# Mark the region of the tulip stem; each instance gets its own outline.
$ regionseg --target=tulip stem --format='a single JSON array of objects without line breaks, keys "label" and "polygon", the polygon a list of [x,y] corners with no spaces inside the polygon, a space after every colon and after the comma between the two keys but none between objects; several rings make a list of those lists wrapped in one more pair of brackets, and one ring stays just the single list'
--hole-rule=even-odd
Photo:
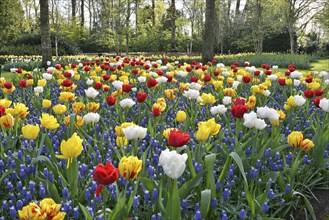
[{"label": "tulip stem", "polygon": [[189,148],[187,146],[186,150],[188,157],[188,165],[190,172],[192,176],[193,179],[196,175],[196,174],[192,161],[192,156]]}]

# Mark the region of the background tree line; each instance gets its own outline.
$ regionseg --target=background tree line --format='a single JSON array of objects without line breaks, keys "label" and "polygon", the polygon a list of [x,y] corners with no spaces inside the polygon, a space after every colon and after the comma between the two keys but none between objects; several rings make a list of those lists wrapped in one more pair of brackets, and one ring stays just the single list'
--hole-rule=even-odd
[{"label": "background tree line", "polygon": [[202,52],[202,47],[209,48],[217,53],[261,52],[281,52],[290,53],[303,52],[312,53],[318,51],[328,51],[329,15],[329,0],[151,0],[146,1],[134,0],[0,0],[0,54],[41,54],[41,23],[44,21],[40,7],[47,7],[48,10],[52,55],[87,53],[114,52],[118,54],[133,52],[179,52],[198,53]]}]

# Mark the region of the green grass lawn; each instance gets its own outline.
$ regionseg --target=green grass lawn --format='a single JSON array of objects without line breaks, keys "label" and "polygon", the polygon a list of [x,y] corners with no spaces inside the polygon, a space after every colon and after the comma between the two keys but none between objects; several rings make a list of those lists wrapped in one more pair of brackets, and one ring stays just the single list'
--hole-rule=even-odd
[{"label": "green grass lawn", "polygon": [[310,64],[314,67],[310,68],[313,70],[320,71],[329,71],[329,59],[323,59],[325,60],[320,60],[316,62]]},{"label": "green grass lawn", "polygon": [[2,70],[1,77],[3,77],[7,80],[5,81],[11,81],[12,77],[12,75],[13,73]]}]

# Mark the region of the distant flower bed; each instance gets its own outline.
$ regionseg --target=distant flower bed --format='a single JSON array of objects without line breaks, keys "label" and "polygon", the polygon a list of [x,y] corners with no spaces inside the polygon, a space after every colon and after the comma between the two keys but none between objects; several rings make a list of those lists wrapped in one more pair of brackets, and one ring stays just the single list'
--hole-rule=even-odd
[{"label": "distant flower bed", "polygon": [[[42,72],[38,66],[20,68],[14,60],[6,66],[14,75],[11,82],[0,77],[0,193],[1,197],[0,219],[192,219],[246,219],[287,218],[294,209],[299,209],[311,216],[316,216],[307,195],[312,188],[326,186],[329,175],[329,73],[325,71],[299,71],[298,65],[308,65],[309,58],[299,58],[301,63],[276,59],[265,56],[246,61],[243,56],[255,56],[247,55],[217,56],[212,62],[205,64],[195,61],[184,63],[189,57],[100,57],[96,59],[80,56],[50,60],[47,69]],[[23,65],[41,60],[17,60]],[[284,73],[278,70],[285,67]]]}]

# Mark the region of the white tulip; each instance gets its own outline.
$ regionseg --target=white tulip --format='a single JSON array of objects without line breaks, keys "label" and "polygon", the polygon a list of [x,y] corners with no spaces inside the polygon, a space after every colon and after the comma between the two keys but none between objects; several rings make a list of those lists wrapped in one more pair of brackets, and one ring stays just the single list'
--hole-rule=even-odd
[{"label": "white tulip", "polygon": [[238,89],[237,88],[240,84],[240,82],[238,81],[234,81],[232,85],[233,90],[234,89]]},{"label": "white tulip", "polygon": [[302,73],[298,71],[295,71],[291,73],[290,77],[293,78],[300,78],[304,75]]},{"label": "white tulip", "polygon": [[191,89],[187,90],[189,91],[184,91],[184,94],[183,95],[188,98],[191,99],[197,99],[200,95],[200,94],[199,90]]},{"label": "white tulip", "polygon": [[88,86],[89,85],[92,85],[94,82],[94,80],[93,80],[89,78],[88,78],[86,82]]},{"label": "white tulip", "polygon": [[198,83],[193,82],[191,83],[186,83],[186,84],[190,89],[201,90],[202,86],[202,85]]},{"label": "white tulip", "polygon": [[139,82],[144,83],[142,82],[146,82],[146,77],[142,76],[141,76],[137,78]]},{"label": "white tulip", "polygon": [[301,106],[305,104],[306,100],[303,96],[295,95],[294,98],[294,102],[295,102],[297,106]]},{"label": "white tulip", "polygon": [[246,112],[243,116],[244,121],[243,125],[249,128],[253,128],[255,126],[255,122],[257,119],[257,115],[256,113],[252,111],[253,112],[247,113]]},{"label": "white tulip", "polygon": [[215,66],[218,68],[224,68],[226,66],[222,63],[219,63]]},{"label": "white tulip", "polygon": [[271,67],[274,69],[278,69],[280,67],[276,65],[275,65]]},{"label": "white tulip", "polygon": [[86,90],[84,90],[87,97],[92,98],[94,98],[100,93],[92,87],[90,87]]},{"label": "white tulip", "polygon": [[34,93],[38,94],[43,92],[44,90],[42,86],[38,86],[34,88]]},{"label": "white tulip", "polygon": [[267,127],[267,125],[263,119],[256,119],[255,122],[255,128],[259,130],[262,130]]},{"label": "white tulip", "polygon": [[224,96],[223,99],[223,103],[224,105],[228,105],[231,104],[232,100],[233,99],[229,96]]},{"label": "white tulip", "polygon": [[173,179],[178,179],[183,173],[186,167],[186,162],[188,157],[186,153],[182,154],[183,155],[178,154],[175,150],[171,151],[168,150],[170,149],[165,149],[167,150],[162,151],[159,158],[159,165],[162,166],[164,171],[166,175]]},{"label": "white tulip", "polygon": [[328,112],[329,112],[329,99],[324,98],[320,100],[319,106],[323,111]]},{"label": "white tulip", "polygon": [[100,118],[100,115],[98,113],[94,113],[90,112],[91,113],[86,114],[83,118],[85,122],[85,123],[89,124],[90,123],[95,123],[99,122]]},{"label": "white tulip", "polygon": [[267,97],[272,93],[268,90],[265,90],[262,94]]},{"label": "white tulip", "polygon": [[211,107],[210,111],[212,115],[220,114],[224,114],[227,110],[228,109],[224,106],[226,105],[216,105],[218,106]]},{"label": "white tulip", "polygon": [[51,76],[53,75],[48,73],[44,73],[42,74],[43,78],[43,79],[47,80],[51,80],[53,76]]},{"label": "white tulip", "polygon": [[293,82],[294,86],[296,86],[296,87],[300,85],[300,80],[298,80],[294,79]]},{"label": "white tulip", "polygon": [[184,77],[188,76],[186,75],[189,73],[181,70],[180,70],[179,71],[178,70],[176,74],[179,76]]},{"label": "white tulip", "polygon": [[147,128],[142,127],[137,125],[138,126],[134,125],[127,127],[128,128],[123,128],[122,130],[125,136],[128,140],[134,140],[139,138],[140,139],[144,139],[146,135]]},{"label": "white tulip", "polygon": [[272,81],[276,81],[278,78],[278,76],[276,75],[270,75],[266,78],[268,78]]},{"label": "white tulip", "polygon": [[123,82],[122,82],[118,80],[114,80],[116,81],[112,82],[112,85],[118,90],[122,89]]},{"label": "white tulip", "polygon": [[120,106],[123,108],[130,108],[135,105],[135,103],[132,99],[128,98],[126,99],[124,99],[120,101]]},{"label": "white tulip", "polygon": [[167,82],[168,78],[166,77],[162,76],[157,78],[156,79],[156,80],[159,84]]}]

